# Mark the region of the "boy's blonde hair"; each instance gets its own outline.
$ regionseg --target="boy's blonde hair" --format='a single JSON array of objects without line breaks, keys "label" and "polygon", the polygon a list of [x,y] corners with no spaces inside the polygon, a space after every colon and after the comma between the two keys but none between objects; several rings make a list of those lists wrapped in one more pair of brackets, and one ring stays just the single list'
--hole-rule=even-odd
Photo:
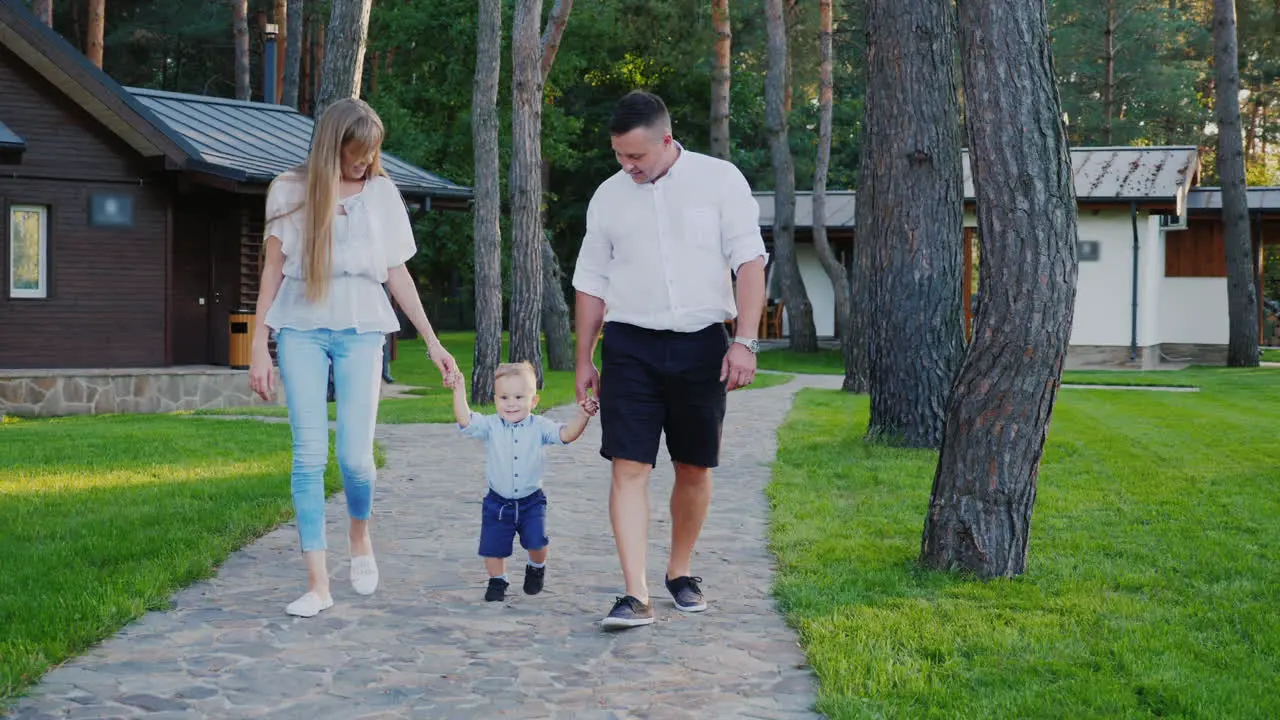
[{"label": "boy's blonde hair", "polygon": [[531,364],[526,361],[515,363],[503,363],[499,365],[495,371],[494,378],[495,382],[500,379],[506,377],[522,376],[528,379],[531,387],[536,391],[537,387],[537,375],[535,370]]}]

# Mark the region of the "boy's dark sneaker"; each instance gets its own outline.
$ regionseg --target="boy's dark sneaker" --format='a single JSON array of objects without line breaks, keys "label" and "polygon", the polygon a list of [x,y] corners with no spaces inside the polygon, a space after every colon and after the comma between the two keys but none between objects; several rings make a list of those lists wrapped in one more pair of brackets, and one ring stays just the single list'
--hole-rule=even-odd
[{"label": "boy's dark sneaker", "polygon": [[535,595],[541,592],[544,584],[545,566],[541,568],[536,568],[531,565],[526,564],[523,586],[524,592],[529,595]]},{"label": "boy's dark sneaker", "polygon": [[507,581],[497,577],[489,578],[488,587],[485,594],[485,600],[492,602],[505,600],[505,593],[510,584]]},{"label": "boy's dark sneaker", "polygon": [[699,577],[682,576],[674,579],[665,579],[665,585],[672,596],[677,609],[686,612],[701,612],[708,608],[699,586],[703,579]]},{"label": "boy's dark sneaker", "polygon": [[616,599],[615,604],[610,612],[600,623],[605,630],[622,629],[652,624],[654,620],[654,614],[651,604],[643,603],[633,596],[627,595]]}]

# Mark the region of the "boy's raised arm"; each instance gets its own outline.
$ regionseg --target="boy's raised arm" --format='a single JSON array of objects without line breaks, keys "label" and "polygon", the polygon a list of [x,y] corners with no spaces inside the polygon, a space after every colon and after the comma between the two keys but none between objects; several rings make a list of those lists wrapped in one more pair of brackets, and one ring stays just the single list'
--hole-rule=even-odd
[{"label": "boy's raised arm", "polygon": [[560,436],[561,442],[567,444],[575,441],[583,434],[592,414],[594,415],[594,405],[590,405],[592,411],[588,412],[588,405],[585,403],[579,405],[579,411],[572,420],[562,426],[560,430]]},{"label": "boy's raised arm", "polygon": [[449,384],[453,391],[453,404],[456,420],[461,429],[469,426],[471,418],[471,411],[467,400],[465,380],[461,372],[457,372],[449,379]]}]

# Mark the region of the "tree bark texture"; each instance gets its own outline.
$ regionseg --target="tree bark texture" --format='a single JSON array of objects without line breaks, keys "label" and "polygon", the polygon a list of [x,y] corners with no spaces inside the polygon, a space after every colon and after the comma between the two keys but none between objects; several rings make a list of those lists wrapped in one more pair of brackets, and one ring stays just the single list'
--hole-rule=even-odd
[{"label": "tree bark texture", "polygon": [[340,99],[359,97],[371,4],[371,0],[331,0],[331,10],[326,36],[326,44],[320,82],[320,89],[315,101],[315,118],[319,118],[329,104]]},{"label": "tree bark texture", "polygon": [[512,277],[510,362],[528,361],[536,369],[541,388],[542,372],[540,339],[543,277],[542,273],[541,158],[540,140],[543,87],[541,72],[541,47],[539,34],[542,0],[516,0],[512,34],[512,157],[509,179],[513,240]]},{"label": "tree bark texture", "polygon": [[1258,310],[1247,202],[1247,189],[1239,101],[1238,49],[1235,0],[1213,0],[1213,23],[1216,119],[1218,128],[1217,167],[1222,188],[1222,218],[1224,234],[1228,287],[1229,336],[1227,365],[1231,367],[1256,367],[1259,363]]},{"label": "tree bark texture", "polygon": [[712,75],[710,125],[710,155],[728,161],[731,155],[730,144],[730,102],[732,31],[729,0],[713,0],[712,7],[713,27],[716,34]]},{"label": "tree bark texture", "polygon": [[249,51],[249,37],[247,0],[231,0],[232,9],[235,61],[234,66],[236,99],[246,101],[250,100],[251,94]]},{"label": "tree bark texture", "polygon": [[[542,256],[543,289],[541,323],[547,347],[547,367],[552,370],[571,371],[575,368],[574,345],[571,316],[564,294],[562,279],[563,275],[558,258],[550,241],[550,233],[543,232],[541,252]],[[541,38],[542,56],[540,72],[544,90],[566,27],[574,0],[556,0]],[[548,187],[550,166],[544,159],[542,163],[542,188]],[[541,204],[542,226],[545,227],[545,204]]]},{"label": "tree bark texture", "polygon": [[574,341],[570,319],[570,313],[565,297],[562,272],[555,252],[550,242],[544,240],[542,247],[543,297],[542,319],[547,351],[547,365],[550,370],[571,371],[575,368]]},{"label": "tree bark texture", "polygon": [[52,12],[53,4],[52,0],[34,0],[32,4],[32,13],[43,23],[48,26],[52,27]]},{"label": "tree bark texture", "polygon": [[779,274],[779,285],[789,326],[791,350],[803,352],[816,352],[818,346],[811,305],[799,271],[794,242],[795,188],[794,166],[788,139],[788,121],[784,106],[784,97],[787,85],[788,49],[786,19],[784,15],[785,0],[765,0],[768,46],[768,70],[766,76],[766,118],[772,162],[775,174],[775,211],[772,232],[773,237],[775,272]]},{"label": "tree bark texture", "polygon": [[86,54],[90,61],[101,69],[103,65],[103,57],[105,25],[105,0],[89,0],[88,7],[88,24],[86,42]]},{"label": "tree bark texture", "polygon": [[871,412],[868,437],[910,447],[938,448],[941,442],[948,400],[964,351],[962,299],[963,254],[962,250],[963,198],[957,82],[955,74],[955,15],[950,3],[903,3],[898,0],[870,0],[867,5],[868,75],[860,185],[856,210],[857,241],[868,277],[865,314]]},{"label": "tree bark texture", "polygon": [[277,26],[276,79],[275,83],[276,97],[270,98],[264,98],[264,102],[271,103],[279,103],[282,96],[290,31],[288,20],[288,4],[290,0],[274,0],[273,21]]},{"label": "tree bark texture", "polygon": [[850,276],[851,313],[845,326],[840,329],[842,333],[842,350],[845,371],[841,390],[849,393],[868,394],[870,390],[867,343],[867,328],[869,320],[867,316],[867,290],[869,278],[861,253],[862,245],[855,236],[853,251],[854,256]]},{"label": "tree bark texture", "polygon": [[544,87],[554,63],[569,16],[575,0],[556,0],[550,13],[541,41],[542,55],[540,65],[540,73]]},{"label": "tree bark texture", "polygon": [[281,89],[281,103],[290,107],[299,108],[299,92],[302,60],[303,54],[304,0],[288,0],[287,13],[287,26],[284,59],[284,71]]},{"label": "tree bark texture", "polygon": [[478,0],[477,57],[473,88],[472,123],[475,175],[474,188],[474,248],[476,337],[470,395],[472,404],[489,404],[493,402],[494,374],[501,360],[503,291],[502,286],[500,210],[500,178],[497,99],[501,59],[502,0]]},{"label": "tree bark texture", "polygon": [[320,92],[322,71],[324,66],[326,35],[326,24],[323,17],[317,17],[315,22],[313,42],[312,77],[310,100],[309,104],[313,117],[319,117],[316,103]]},{"label": "tree bark texture", "polygon": [[825,208],[832,140],[833,108],[833,0],[819,0],[819,34],[820,56],[819,85],[819,125],[818,148],[812,191],[813,235],[815,251],[834,289],[837,329],[841,342],[841,347],[847,369],[853,351],[852,338],[848,329],[852,311],[852,290],[848,273],[832,249],[827,236]]},{"label": "tree bark texture", "polygon": [[1013,576],[1024,572],[1039,467],[1070,336],[1076,288],[1077,211],[1065,131],[1051,58],[1045,0],[961,0],[958,5],[964,81],[968,108],[967,129],[976,194],[981,257],[980,278],[984,298],[978,308],[972,342],[954,389],[922,539],[922,563],[935,569],[963,569],[982,577]]},{"label": "tree bark texture", "polygon": [[1103,89],[1104,119],[1104,144],[1108,146],[1112,145],[1113,139],[1113,119],[1115,115],[1115,94],[1116,84],[1115,71],[1117,50],[1116,33],[1118,26],[1116,7],[1116,0],[1106,0],[1106,23],[1104,29],[1105,76]]}]

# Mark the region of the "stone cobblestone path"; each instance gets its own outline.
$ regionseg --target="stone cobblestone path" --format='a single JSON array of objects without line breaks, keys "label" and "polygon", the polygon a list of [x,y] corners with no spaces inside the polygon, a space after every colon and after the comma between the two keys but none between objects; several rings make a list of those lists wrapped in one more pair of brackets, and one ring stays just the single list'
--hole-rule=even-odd
[{"label": "stone cobblestone path", "polygon": [[655,625],[617,633],[602,633],[597,623],[622,589],[607,513],[608,469],[600,456],[597,420],[574,446],[548,449],[549,533],[552,539],[546,591],[532,598],[520,592],[523,558],[514,556],[507,603],[483,603],[485,575],[476,551],[483,482],[481,444],[459,436],[452,425],[385,425],[377,430],[388,456],[376,488],[373,533],[383,583],[373,597],[358,597],[349,586],[343,500],[333,497],[326,508],[335,606],[312,620],[287,617],[283,608],[306,588],[293,525],[282,526],[229,558],[214,578],[178,592],[169,611],[149,613],[99,646],[49,673],[10,713],[21,720],[139,718],[260,718],[310,720],[418,718],[814,718],[815,683],[796,641],[769,595],[773,561],[766,548],[767,501],[764,493],[775,451],[777,429],[800,386],[838,387],[839,377],[799,376],[784,386],[731,393],[722,466],[717,472],[715,499],[693,564],[711,604],[708,612],[687,616],[676,611],[662,585],[669,534],[670,464],[661,459],[651,486],[652,519],[648,577],[658,616]]}]

